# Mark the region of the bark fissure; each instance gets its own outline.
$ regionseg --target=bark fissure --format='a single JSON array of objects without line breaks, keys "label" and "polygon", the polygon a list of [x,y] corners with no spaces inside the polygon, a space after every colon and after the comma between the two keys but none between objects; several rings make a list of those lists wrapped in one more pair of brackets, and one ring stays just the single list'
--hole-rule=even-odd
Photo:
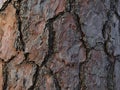
[{"label": "bark fissure", "polygon": [[16,9],[16,17],[18,21],[17,20],[18,28],[17,37],[15,42],[15,46],[16,50],[19,50],[22,51],[20,50],[24,51],[25,49],[25,43],[23,39],[23,35],[21,29],[22,22],[21,19],[20,14],[21,0],[17,0],[19,1],[14,1],[14,6]]},{"label": "bark fissure", "polygon": [[85,83],[84,70],[84,66],[88,61],[87,60],[89,51],[88,50],[90,49],[88,49],[85,41],[84,40],[85,35],[82,30],[81,25],[80,19],[81,20],[79,16],[74,12],[74,18],[76,22],[77,30],[79,30],[81,38],[80,36],[81,43],[82,41],[83,46],[86,50],[86,60],[82,62],[80,62],[79,67],[79,85],[78,90],[85,90],[85,84],[84,81]]},{"label": "bark fissure", "polygon": [[[1,0],[0,5],[2,2],[2,6],[0,9],[0,44],[2,44],[0,48],[0,83],[0,90],[14,90],[48,90],[46,89],[55,90],[93,90],[91,89],[97,90],[101,89],[102,90],[119,90],[119,75],[119,60],[120,56],[119,53],[120,43],[119,39],[120,35],[120,21],[119,0],[84,0],[34,0]],[[12,8],[15,15],[11,13],[7,13],[12,11]],[[5,44],[10,43],[8,47]],[[12,16],[15,18],[11,18]]]},{"label": "bark fissure", "polygon": [[7,84],[8,80],[8,70],[7,72],[8,66],[7,68],[7,63],[5,63],[4,67],[2,73],[3,71],[3,90],[6,90],[8,85],[8,82]]},{"label": "bark fissure", "polygon": [[107,75],[107,86],[108,90],[115,90],[114,74],[115,62],[115,57],[113,53],[114,53],[113,49],[110,53],[108,46],[109,43],[111,43],[111,39],[110,41],[111,35],[110,34],[111,30],[112,20],[111,19],[115,13],[116,10],[115,5],[116,7],[115,2],[115,0],[110,0],[110,9],[107,14],[107,17],[108,19],[103,26],[103,30],[101,31],[104,33],[102,33],[105,40],[104,45],[104,51],[108,57],[109,63],[107,67],[107,72],[108,70]]},{"label": "bark fissure", "polygon": [[33,65],[36,65],[36,71],[33,77],[33,83],[32,86],[27,90],[34,90],[36,82],[37,82],[37,78],[39,74],[39,70],[40,70],[39,66],[33,62],[29,62],[29,63],[33,63]]},{"label": "bark fissure", "polygon": [[48,40],[48,51],[45,57],[44,56],[44,61],[42,63],[40,67],[43,67],[45,64],[46,66],[46,64],[54,52],[54,45],[55,35],[55,31],[53,31],[53,23],[56,19],[64,14],[64,12],[59,13],[57,16],[55,16],[52,18],[48,20],[47,21],[45,29],[47,29],[49,31]]},{"label": "bark fissure", "polygon": [[51,76],[52,74],[52,78],[53,77],[56,89],[57,90],[61,90],[61,85],[60,87],[59,82],[56,76],[56,74],[54,74],[52,70],[49,68],[50,74]]},{"label": "bark fissure", "polygon": [[0,12],[5,10],[9,3],[11,3],[12,0],[6,0],[0,9]]}]

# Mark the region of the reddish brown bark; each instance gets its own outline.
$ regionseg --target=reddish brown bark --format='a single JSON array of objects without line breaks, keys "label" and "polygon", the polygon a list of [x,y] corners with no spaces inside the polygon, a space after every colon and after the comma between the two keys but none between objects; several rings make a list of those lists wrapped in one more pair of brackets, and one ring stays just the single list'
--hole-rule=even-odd
[{"label": "reddish brown bark", "polygon": [[120,71],[119,72],[120,65],[120,18],[120,0],[1,0],[0,3],[0,90],[120,90],[120,75],[119,77]]}]

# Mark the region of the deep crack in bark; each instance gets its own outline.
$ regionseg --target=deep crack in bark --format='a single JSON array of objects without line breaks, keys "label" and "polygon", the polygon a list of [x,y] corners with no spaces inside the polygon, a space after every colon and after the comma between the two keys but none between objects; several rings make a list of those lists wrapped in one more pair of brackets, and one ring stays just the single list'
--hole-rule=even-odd
[{"label": "deep crack in bark", "polygon": [[6,0],[0,9],[0,12],[5,10],[9,3],[11,3],[12,0],[7,0],[7,2]]},{"label": "deep crack in bark", "polygon": [[45,29],[49,30],[49,33],[48,38],[49,36],[48,41],[48,51],[45,57],[44,56],[44,61],[42,63],[40,67],[42,67],[47,63],[49,59],[52,55],[54,52],[54,45],[55,35],[55,31],[53,31],[53,23],[58,17],[63,15],[65,13],[63,12],[60,13],[47,21]]},{"label": "deep crack in bark", "polygon": [[20,14],[21,0],[17,0],[19,1],[14,1],[14,6],[16,9],[16,17],[18,21],[17,20],[18,28],[17,37],[15,42],[15,46],[16,50],[20,50],[21,52],[21,50],[24,51],[25,51],[25,44],[23,39],[23,35],[21,29],[22,22],[21,19]]},{"label": "deep crack in bark", "polygon": [[56,89],[57,90],[61,90],[61,86],[59,85],[59,81],[57,79],[56,74],[54,74],[52,70],[49,68],[50,72],[50,73],[53,77]]},{"label": "deep crack in bark", "polygon": [[[110,0],[110,9],[107,14],[107,17],[108,19],[103,26],[102,32],[103,36],[104,40],[105,38],[104,45],[104,51],[108,57],[109,65],[108,63],[107,70],[107,86],[108,90],[114,90],[115,88],[114,75],[115,61],[115,57],[113,53],[115,52],[113,51],[114,52],[109,52],[108,43],[112,41],[110,39],[111,35],[110,37],[111,28],[111,24],[112,22],[111,17],[113,17],[113,13],[114,15],[116,10],[115,5],[115,0]],[[110,31],[105,31],[108,29]]]},{"label": "deep crack in bark", "polygon": [[8,85],[7,83],[8,79],[8,73],[7,68],[8,70],[7,64],[6,62],[3,68],[3,90],[6,90]]}]

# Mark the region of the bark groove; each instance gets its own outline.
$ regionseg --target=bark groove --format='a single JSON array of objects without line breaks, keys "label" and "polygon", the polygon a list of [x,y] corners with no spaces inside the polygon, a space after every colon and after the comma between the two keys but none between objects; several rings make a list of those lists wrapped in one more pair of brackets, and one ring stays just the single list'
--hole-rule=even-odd
[{"label": "bark groove", "polygon": [[0,3],[0,80],[0,90],[120,90],[120,75],[119,77],[120,71],[119,72],[120,66],[120,0],[1,0]]}]

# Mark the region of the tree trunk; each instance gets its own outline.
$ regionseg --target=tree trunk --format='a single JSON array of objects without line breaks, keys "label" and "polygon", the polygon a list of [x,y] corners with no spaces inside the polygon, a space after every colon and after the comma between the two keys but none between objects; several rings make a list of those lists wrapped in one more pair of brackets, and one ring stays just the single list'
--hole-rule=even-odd
[{"label": "tree trunk", "polygon": [[0,90],[120,90],[120,28],[120,0],[0,0]]}]

